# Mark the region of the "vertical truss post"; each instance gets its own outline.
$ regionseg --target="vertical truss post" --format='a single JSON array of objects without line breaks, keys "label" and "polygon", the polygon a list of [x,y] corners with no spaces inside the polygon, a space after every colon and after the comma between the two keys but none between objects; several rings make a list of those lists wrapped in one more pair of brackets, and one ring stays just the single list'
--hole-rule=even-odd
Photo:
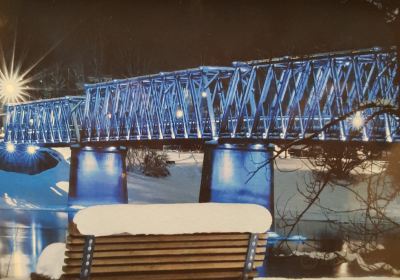
[{"label": "vertical truss post", "polygon": [[78,109],[81,103],[79,103],[74,107],[73,108],[71,104],[69,104],[70,108],[71,116],[74,129],[75,130],[76,140],[78,143],[81,142],[80,128],[78,123],[77,112],[76,110]]},{"label": "vertical truss post", "polygon": [[[207,108],[210,120],[211,132],[211,137],[214,138],[218,136],[217,134],[215,117],[214,110],[211,93],[209,86],[209,82],[207,79],[207,73],[206,73],[204,74],[203,75],[203,85],[204,89],[202,89],[206,92],[206,96]],[[216,94],[215,91],[214,94]]]},{"label": "vertical truss post", "polygon": [[240,67],[237,67],[234,72],[230,81],[229,86],[227,91],[227,95],[222,114],[220,130],[220,136],[221,138],[222,134],[229,133],[229,119],[231,107],[236,95],[237,95],[238,91],[238,86],[240,78]]},{"label": "vertical truss post", "polygon": [[[250,71],[250,74],[248,79],[247,80],[246,88],[242,96],[241,101],[239,105],[239,110],[237,113],[237,117],[236,115],[237,120],[236,124],[233,129],[233,132],[236,136],[236,134],[240,133],[244,120],[245,111],[247,114],[247,108],[248,100],[251,99],[250,95],[253,94],[254,80],[255,82],[256,74],[256,67],[252,67]],[[250,116],[254,119],[254,113]]]}]

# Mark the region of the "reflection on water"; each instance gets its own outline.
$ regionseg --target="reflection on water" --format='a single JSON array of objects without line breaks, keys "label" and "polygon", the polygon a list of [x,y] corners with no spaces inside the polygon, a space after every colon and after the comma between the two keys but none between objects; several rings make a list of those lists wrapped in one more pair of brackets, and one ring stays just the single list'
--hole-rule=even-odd
[{"label": "reflection on water", "polygon": [[349,265],[346,261],[345,263],[340,264],[337,269],[337,277],[344,277],[349,275]]},{"label": "reflection on water", "polygon": [[64,242],[65,238],[68,219],[68,214],[64,212],[33,210],[26,211],[22,210],[16,210],[2,209],[0,212],[0,277],[26,277],[34,270],[39,256],[43,249],[48,245],[55,242]]}]

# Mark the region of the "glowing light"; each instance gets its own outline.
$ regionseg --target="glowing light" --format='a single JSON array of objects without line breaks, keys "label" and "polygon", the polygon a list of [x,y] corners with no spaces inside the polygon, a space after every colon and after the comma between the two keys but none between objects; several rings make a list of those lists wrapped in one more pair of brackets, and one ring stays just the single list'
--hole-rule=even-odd
[{"label": "glowing light", "polygon": [[201,94],[201,95],[203,98],[207,97],[207,92],[205,91],[204,90]]},{"label": "glowing light", "polygon": [[[226,184],[227,184],[231,183],[234,179],[233,177],[234,173],[233,166],[233,159],[231,155],[230,151],[223,151],[222,163],[223,169],[222,167],[221,181]],[[230,146],[230,144],[225,144],[225,146]]]},{"label": "glowing light", "polygon": [[116,155],[114,154],[109,154],[106,156],[105,163],[105,170],[107,174],[112,175],[116,174],[117,170],[116,169],[116,163],[115,159]]},{"label": "glowing light", "polygon": [[108,113],[107,116],[110,120],[112,118],[112,114],[110,113]]},{"label": "glowing light", "polygon": [[15,145],[12,143],[7,143],[6,146],[6,151],[10,153],[16,152],[15,151]]},{"label": "glowing light", "polygon": [[178,118],[182,118],[183,116],[183,111],[180,109],[179,108],[176,112],[176,117]]},{"label": "glowing light", "polygon": [[38,147],[31,145],[30,144],[27,148],[27,153],[31,155],[35,154],[38,148]]},{"label": "glowing light", "polygon": [[295,241],[303,241],[307,240],[307,238],[303,236],[299,235],[292,235],[294,236],[290,236],[288,239],[288,240]]},{"label": "glowing light", "polygon": [[95,156],[93,152],[86,152],[88,153],[84,153],[83,165],[85,170],[88,172],[92,172],[98,169],[98,164],[96,160]]},{"label": "glowing light", "polygon": [[[3,52],[2,46],[0,42],[0,102],[5,103],[15,103],[24,102],[28,96],[28,91],[29,87],[27,86],[30,82],[39,78],[39,75],[34,75],[28,78],[28,74],[42,61],[63,41],[65,37],[64,37],[59,40],[54,44],[41,56],[31,65],[24,70],[22,68],[22,62],[15,59],[16,42],[17,34],[15,33],[12,49],[10,57],[6,58]],[[43,80],[40,80],[41,85],[42,84]]]},{"label": "glowing light", "polygon": [[356,113],[353,118],[352,121],[352,126],[356,129],[360,129],[364,124],[364,120],[361,114],[361,112],[356,112]]},{"label": "glowing light", "polygon": [[30,271],[30,265],[31,261],[28,257],[28,256],[23,253],[21,246],[16,246],[15,250],[12,255],[10,262],[10,263],[15,264],[16,264],[13,268],[13,275],[17,278],[29,277]]},{"label": "glowing light", "polygon": [[8,73],[5,75],[0,75],[0,98],[6,103],[13,103],[21,101],[25,100],[22,98],[28,94],[24,91],[24,86],[25,82],[22,78],[17,76],[18,74],[13,73],[9,74]]},{"label": "glowing light", "polygon": [[263,139],[266,139],[267,137],[267,133],[263,133],[262,136]]},{"label": "glowing light", "polygon": [[268,232],[268,238],[271,239],[276,239],[280,237],[280,235],[275,232]]}]

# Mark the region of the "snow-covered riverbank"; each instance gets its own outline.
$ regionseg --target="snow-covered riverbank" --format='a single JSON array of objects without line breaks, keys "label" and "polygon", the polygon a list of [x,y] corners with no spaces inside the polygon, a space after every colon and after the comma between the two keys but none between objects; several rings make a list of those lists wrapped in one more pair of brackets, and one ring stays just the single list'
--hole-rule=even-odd
[{"label": "snow-covered riverbank", "polygon": [[[139,204],[150,203],[193,203],[198,202],[200,188],[203,153],[196,153],[168,151],[169,160],[176,162],[169,167],[171,175],[164,178],[152,178],[139,173],[129,172],[127,178],[129,203]],[[70,152],[69,148],[57,148],[62,159],[56,167],[36,175],[19,174],[11,172],[0,171],[0,208],[47,209],[65,209],[67,204],[69,172],[69,162]],[[304,199],[298,192],[297,188],[304,191],[307,182],[312,174],[306,159],[288,159],[277,159],[275,163],[274,172],[275,202],[276,212],[289,211],[295,212],[303,209],[306,205]],[[360,203],[351,193],[342,188],[328,188],[320,195],[320,204],[328,208],[337,210],[330,219],[348,222],[349,211],[358,207]],[[319,221],[328,219],[318,206],[312,206],[302,219]],[[386,210],[386,214],[399,220],[400,206],[400,198],[396,198]],[[366,188],[366,183],[362,179],[353,186],[362,193]]]}]

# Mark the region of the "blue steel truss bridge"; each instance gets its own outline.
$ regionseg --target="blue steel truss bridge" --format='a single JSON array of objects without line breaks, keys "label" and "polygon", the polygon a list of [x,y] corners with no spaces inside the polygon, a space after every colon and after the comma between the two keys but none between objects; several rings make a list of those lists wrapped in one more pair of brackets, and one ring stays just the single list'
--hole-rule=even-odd
[{"label": "blue steel truss bridge", "polygon": [[[230,67],[208,66],[85,85],[85,95],[6,105],[5,142],[51,146],[60,145],[68,146],[75,143],[106,145],[120,144],[124,145],[150,141],[157,141],[161,143],[172,143],[180,141],[205,141],[215,139],[230,141],[261,141],[265,142],[288,141],[305,138],[312,134],[314,140],[329,141],[386,142],[400,142],[399,121],[398,116],[388,113],[376,114],[378,108],[370,107],[359,110],[366,104],[374,102],[398,107],[399,91],[398,58],[396,48],[392,47],[329,53],[298,57],[285,57],[244,62],[234,62]],[[354,128],[355,119],[360,125]],[[332,126],[324,127],[333,122]]]}]

